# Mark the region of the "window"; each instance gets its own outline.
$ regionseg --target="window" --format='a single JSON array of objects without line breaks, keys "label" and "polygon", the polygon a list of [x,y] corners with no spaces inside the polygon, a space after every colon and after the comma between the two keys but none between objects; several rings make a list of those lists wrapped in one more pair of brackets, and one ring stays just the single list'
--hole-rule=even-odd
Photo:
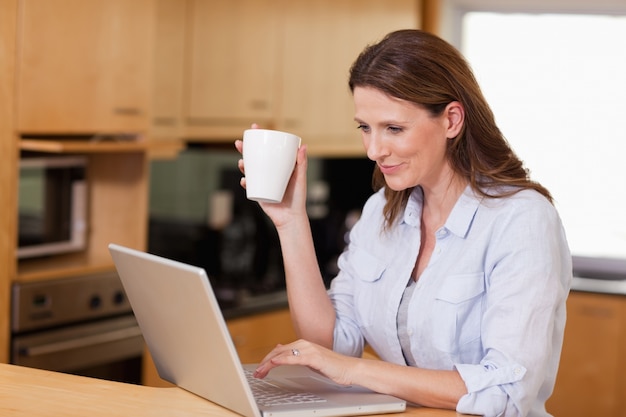
[{"label": "window", "polygon": [[622,11],[610,4],[604,9],[595,2],[593,12],[574,7],[581,2],[573,1],[574,6],[558,8],[559,1],[549,2],[551,9],[540,10],[533,2],[501,1],[462,1],[456,1],[447,9],[456,24],[447,24],[447,38],[462,51],[472,66],[485,95],[495,113],[496,121],[516,152],[530,170],[533,178],[539,181],[553,193],[556,205],[562,217],[572,252],[577,257],[623,260],[626,268],[626,130],[624,126],[626,118],[626,4],[621,5]]}]

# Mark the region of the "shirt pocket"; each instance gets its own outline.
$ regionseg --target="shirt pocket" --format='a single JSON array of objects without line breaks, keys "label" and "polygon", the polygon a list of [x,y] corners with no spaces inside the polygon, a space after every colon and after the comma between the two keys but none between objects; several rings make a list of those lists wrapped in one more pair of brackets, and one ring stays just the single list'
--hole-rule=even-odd
[{"label": "shirt pocket", "polygon": [[376,307],[382,296],[381,292],[383,288],[381,284],[381,280],[387,268],[386,263],[377,258],[370,253],[359,248],[354,254],[352,259],[355,276],[355,286],[354,291],[355,303],[360,327],[365,328],[370,326],[375,318],[380,313]]},{"label": "shirt pocket", "polygon": [[449,276],[442,281],[435,298],[433,321],[433,342],[436,348],[444,352],[458,354],[468,350],[468,344],[480,341],[482,314],[482,305],[485,288],[484,272]]}]

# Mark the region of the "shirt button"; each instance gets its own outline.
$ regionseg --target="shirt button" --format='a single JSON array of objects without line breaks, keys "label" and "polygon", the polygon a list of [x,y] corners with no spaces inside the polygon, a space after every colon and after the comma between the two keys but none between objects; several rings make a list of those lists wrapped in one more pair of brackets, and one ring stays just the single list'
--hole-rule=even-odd
[{"label": "shirt button", "polygon": [[518,367],[515,367],[514,370],[514,374],[518,376],[523,372],[522,368]]}]

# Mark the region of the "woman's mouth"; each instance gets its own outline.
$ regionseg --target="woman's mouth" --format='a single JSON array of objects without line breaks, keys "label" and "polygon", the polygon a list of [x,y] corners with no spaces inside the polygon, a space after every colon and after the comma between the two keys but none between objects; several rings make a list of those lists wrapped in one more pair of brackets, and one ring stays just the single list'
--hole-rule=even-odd
[{"label": "woman's mouth", "polygon": [[378,166],[380,170],[383,175],[389,175],[393,174],[399,170],[400,165],[392,165],[378,164]]}]

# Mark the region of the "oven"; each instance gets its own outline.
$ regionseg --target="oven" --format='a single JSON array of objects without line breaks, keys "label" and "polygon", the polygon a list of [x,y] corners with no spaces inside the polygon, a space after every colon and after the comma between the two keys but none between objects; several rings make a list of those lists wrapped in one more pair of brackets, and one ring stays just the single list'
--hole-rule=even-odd
[{"label": "oven", "polygon": [[144,343],[140,329],[135,319],[119,278],[114,271],[60,279],[21,283],[15,283],[12,288],[12,308],[11,363],[19,365],[129,383],[140,384]]}]

